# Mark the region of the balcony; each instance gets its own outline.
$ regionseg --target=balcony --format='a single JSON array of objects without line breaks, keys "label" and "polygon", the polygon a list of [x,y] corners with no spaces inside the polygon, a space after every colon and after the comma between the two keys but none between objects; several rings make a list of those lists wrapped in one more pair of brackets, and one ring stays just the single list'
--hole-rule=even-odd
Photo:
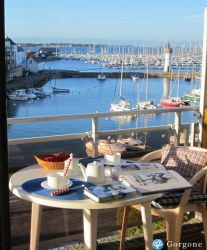
[{"label": "balcony", "polygon": [[[56,135],[50,136],[28,138],[12,139],[9,140],[9,163],[11,172],[29,165],[35,164],[34,155],[38,151],[43,153],[53,151],[76,151],[74,147],[74,142],[79,149],[83,139],[90,138],[94,141],[93,157],[97,156],[97,143],[99,138],[111,136],[117,136],[140,133],[161,133],[166,132],[174,135],[174,144],[180,144],[181,131],[185,135],[182,139],[183,145],[195,145],[196,141],[195,133],[197,122],[191,123],[182,123],[182,114],[188,112],[190,116],[194,117],[194,113],[198,111],[198,107],[189,106],[189,107],[133,111],[127,112],[117,112],[69,115],[46,117],[16,118],[8,119],[8,125],[28,123],[34,123],[46,121],[48,122],[64,120],[70,120],[91,119],[91,130],[73,134]],[[41,249],[51,249],[52,246],[55,250],[59,246],[71,247],[74,242],[78,242],[78,246],[71,249],[81,249],[83,238],[82,215],[81,211],[76,211],[45,207],[43,211],[43,219],[45,222],[41,228]],[[100,119],[126,115],[141,116],[141,115],[148,116],[154,114],[161,114],[164,113],[174,113],[175,117],[173,124],[166,124],[161,126],[143,127],[106,131],[100,130],[99,123]],[[23,201],[11,194],[10,193],[11,216],[12,241],[13,249],[28,249],[30,226],[30,203]],[[120,217],[121,209],[111,209],[106,211],[100,211],[98,218],[99,224],[98,228],[99,242],[98,249],[118,249],[118,231],[120,228]],[[186,243],[187,238],[186,235],[195,228],[199,228],[196,235],[199,238],[196,240],[203,242],[203,235],[199,235],[201,226],[199,222],[192,220],[185,225],[184,235]],[[140,249],[144,249],[144,242],[142,236],[127,241],[126,249]],[[85,149],[84,147],[80,150],[75,154],[79,157],[86,157]],[[164,238],[164,233],[159,233],[154,236]],[[138,221],[134,221],[130,226],[135,226]],[[114,237],[106,237],[109,235],[114,235]],[[138,160],[137,157],[132,160]],[[169,143],[169,138],[166,139]]]}]

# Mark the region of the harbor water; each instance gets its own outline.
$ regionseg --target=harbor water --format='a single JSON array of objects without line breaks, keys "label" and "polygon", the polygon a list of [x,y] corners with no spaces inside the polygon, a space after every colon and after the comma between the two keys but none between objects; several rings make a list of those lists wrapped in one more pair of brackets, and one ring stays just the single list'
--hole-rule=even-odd
[{"label": "harbor water", "polygon": [[[46,98],[27,101],[8,101],[8,117],[12,118],[19,117],[28,117],[51,116],[69,114],[79,114],[99,112],[109,112],[111,103],[119,99],[119,95],[120,79],[109,78],[104,81],[100,81],[95,78],[65,78],[63,79],[51,79],[42,87],[45,89],[51,89],[51,87],[64,88],[70,89],[70,93],[65,93],[53,94]],[[160,78],[139,79],[138,81],[133,81],[126,77],[123,81],[123,97],[129,101],[135,107],[139,101],[152,100],[159,105],[161,99],[171,96],[182,96],[186,93],[190,92],[192,88],[199,88],[199,82],[195,79],[188,83],[182,79],[174,79],[172,82],[170,79]],[[75,133],[91,131],[91,120],[70,120],[68,121],[62,121],[20,124],[13,125],[9,125],[8,130],[8,135],[9,139],[54,135],[68,133]],[[99,125],[101,130],[108,130],[122,128],[143,127],[147,126],[171,124],[174,119],[174,114],[168,113],[164,114],[139,116],[139,118],[124,118],[120,119],[116,118],[101,119]],[[85,66],[89,71],[89,66],[78,60],[62,60],[45,63],[44,67],[54,69],[69,69],[83,70]],[[195,119],[191,114],[187,113],[183,115],[183,122],[189,122]],[[96,65],[90,65],[90,69],[96,70],[99,67]]]}]

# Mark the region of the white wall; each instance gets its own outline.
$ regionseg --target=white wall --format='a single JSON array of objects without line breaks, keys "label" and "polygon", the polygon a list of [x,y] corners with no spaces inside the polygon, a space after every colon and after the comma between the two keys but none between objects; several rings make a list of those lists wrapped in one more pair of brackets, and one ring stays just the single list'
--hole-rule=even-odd
[{"label": "white wall", "polygon": [[27,70],[33,73],[37,73],[39,71],[38,64],[34,59],[30,57],[30,58],[27,59],[26,68]]}]

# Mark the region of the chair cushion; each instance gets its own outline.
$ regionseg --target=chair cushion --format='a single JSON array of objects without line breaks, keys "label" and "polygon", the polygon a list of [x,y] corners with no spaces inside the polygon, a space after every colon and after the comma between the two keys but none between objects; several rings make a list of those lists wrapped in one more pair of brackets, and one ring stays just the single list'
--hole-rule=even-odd
[{"label": "chair cushion", "polygon": [[191,149],[188,148],[190,147],[176,146],[168,144],[162,148],[162,154],[161,163],[168,169],[172,169],[176,171],[180,174],[185,178],[189,180],[190,179],[194,176],[196,172],[198,172],[201,168],[205,166],[207,162],[207,151],[199,151]]},{"label": "chair cushion", "polygon": [[[152,200],[152,205],[157,208],[172,208],[176,207],[179,203],[182,197],[184,191],[182,190],[183,191],[178,191],[167,193],[163,196],[153,201]],[[204,194],[198,191],[192,190],[189,196],[188,203],[207,203],[207,194]]]}]

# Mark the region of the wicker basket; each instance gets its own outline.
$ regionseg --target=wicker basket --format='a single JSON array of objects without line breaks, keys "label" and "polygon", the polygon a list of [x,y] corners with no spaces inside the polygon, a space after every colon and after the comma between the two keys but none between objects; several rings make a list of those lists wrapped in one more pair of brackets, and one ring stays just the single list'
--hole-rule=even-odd
[{"label": "wicker basket", "polygon": [[46,156],[44,155],[45,156],[41,155],[36,155],[34,156],[39,166],[41,166],[43,168],[49,169],[53,170],[64,169],[64,161],[56,162],[46,161],[42,158]]}]

